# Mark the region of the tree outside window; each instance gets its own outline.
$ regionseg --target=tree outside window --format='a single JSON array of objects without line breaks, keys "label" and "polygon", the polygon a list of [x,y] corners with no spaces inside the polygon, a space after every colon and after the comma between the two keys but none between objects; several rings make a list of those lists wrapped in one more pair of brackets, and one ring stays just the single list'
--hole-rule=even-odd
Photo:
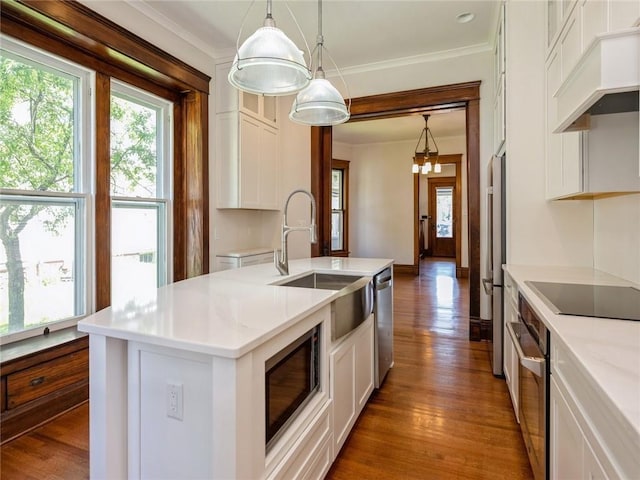
[{"label": "tree outside window", "polygon": [[[93,238],[93,193],[90,180],[93,169],[91,117],[91,71],[4,39],[0,55],[0,336],[64,320],[75,319],[92,311],[91,299]],[[162,266],[158,267],[157,247],[152,265],[161,275],[154,274],[152,289],[167,281],[166,256],[169,241],[167,216],[170,186],[168,176],[168,159],[163,156],[168,143],[159,141],[159,112],[171,110],[171,103],[164,101],[161,108],[121,97],[113,96],[112,108],[113,128],[111,146],[113,207],[130,207],[133,202],[141,212],[153,212],[152,219],[147,223],[156,242],[161,238]],[[138,256],[140,263],[149,263],[152,256],[146,250]],[[149,232],[120,231],[122,235],[145,235]],[[163,138],[170,138],[167,125],[162,124]],[[140,215],[129,221],[140,226]],[[122,85],[121,91],[130,91]]]}]

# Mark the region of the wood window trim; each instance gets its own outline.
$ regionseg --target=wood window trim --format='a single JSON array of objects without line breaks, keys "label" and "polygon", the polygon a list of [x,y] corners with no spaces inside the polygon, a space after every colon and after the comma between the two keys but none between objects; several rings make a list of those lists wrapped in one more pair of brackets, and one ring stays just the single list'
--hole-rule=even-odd
[{"label": "wood window trim", "polygon": [[349,257],[349,242],[348,244],[349,232],[349,168],[350,162],[345,160],[336,159],[332,159],[332,170],[337,169],[343,171],[343,209],[344,214],[343,233],[343,248],[340,250],[331,250],[331,256],[345,257]]},{"label": "wood window trim", "polygon": [[[349,121],[357,121],[425,113],[437,109],[464,107],[466,111],[467,174],[469,237],[469,294],[470,340],[481,340],[480,321],[480,134],[480,81],[462,83],[355,98],[351,102],[351,117]],[[330,181],[330,168],[332,156],[331,147],[332,131],[331,127],[311,127],[311,188],[318,201],[319,244],[312,246],[312,256],[321,256],[330,234],[330,194],[330,185],[327,187],[327,177]],[[416,272],[419,267],[419,248],[414,244],[414,265]]]},{"label": "wood window trim", "polygon": [[110,241],[109,154],[109,82],[112,77],[174,102],[173,280],[176,281],[209,272],[208,199],[208,98],[210,77],[200,72],[79,3],[74,1],[29,1],[3,0],[1,9],[2,33],[96,71],[96,96],[108,95],[97,101],[96,110],[96,252],[96,309],[100,310],[110,304]]}]

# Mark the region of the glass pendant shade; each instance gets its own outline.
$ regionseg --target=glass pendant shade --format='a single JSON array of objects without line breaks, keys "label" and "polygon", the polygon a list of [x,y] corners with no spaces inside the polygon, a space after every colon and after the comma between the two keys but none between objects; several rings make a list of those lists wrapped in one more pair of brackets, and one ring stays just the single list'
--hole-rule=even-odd
[{"label": "glass pendant shade", "polygon": [[434,167],[434,172],[437,173],[441,173],[441,165],[438,163],[436,163]]},{"label": "glass pendant shade", "polygon": [[424,174],[428,174],[430,171],[431,173],[432,167],[431,162],[427,162],[422,165],[421,173]]},{"label": "glass pendant shade", "polygon": [[240,46],[233,62],[228,78],[230,83],[239,89],[250,93],[274,96],[288,95],[299,91],[309,84],[311,75],[304,59],[303,54],[289,38],[281,30],[276,27],[273,19],[266,17],[264,26],[260,28]]},{"label": "glass pendant shade", "polygon": [[292,105],[289,117],[294,122],[307,125],[322,126],[329,126],[343,123],[349,119],[350,115],[343,98],[335,87],[327,80],[323,78],[314,78],[308,86],[298,93]]},{"label": "glass pendant shade", "polygon": [[412,166],[412,173],[414,173],[415,174],[420,172],[420,166],[416,163],[414,158],[414,162]]}]

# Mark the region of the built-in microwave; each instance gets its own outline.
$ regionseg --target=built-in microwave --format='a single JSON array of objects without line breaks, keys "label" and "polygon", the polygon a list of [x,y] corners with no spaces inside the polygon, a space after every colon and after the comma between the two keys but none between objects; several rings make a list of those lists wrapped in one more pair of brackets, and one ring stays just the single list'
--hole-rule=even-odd
[{"label": "built-in microwave", "polygon": [[268,451],[300,413],[314,395],[320,388],[320,325],[317,325],[273,356],[265,362],[265,409],[266,431],[266,450]]}]

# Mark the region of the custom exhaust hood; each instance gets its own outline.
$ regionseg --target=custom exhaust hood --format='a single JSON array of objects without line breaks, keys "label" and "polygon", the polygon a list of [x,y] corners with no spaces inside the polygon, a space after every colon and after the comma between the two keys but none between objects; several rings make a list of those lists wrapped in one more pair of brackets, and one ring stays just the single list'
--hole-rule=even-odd
[{"label": "custom exhaust hood", "polygon": [[640,87],[640,28],[634,28],[598,36],[556,92],[559,124],[554,128],[554,133],[584,129],[580,124],[584,114],[618,113],[639,110],[638,91]]}]

